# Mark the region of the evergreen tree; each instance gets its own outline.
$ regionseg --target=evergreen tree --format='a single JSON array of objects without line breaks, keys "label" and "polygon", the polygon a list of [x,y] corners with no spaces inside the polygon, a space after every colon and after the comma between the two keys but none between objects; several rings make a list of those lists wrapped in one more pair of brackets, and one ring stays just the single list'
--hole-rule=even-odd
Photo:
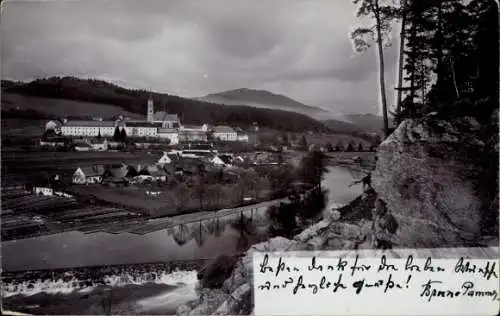
[{"label": "evergreen tree", "polygon": [[283,145],[287,146],[289,143],[289,139],[287,134],[283,134],[282,137],[282,141]]},{"label": "evergreen tree", "polygon": [[300,140],[299,145],[301,149],[306,150],[308,149],[308,143],[306,138],[303,134]]},{"label": "evergreen tree", "polygon": [[329,152],[333,152],[334,150],[333,146],[329,141],[326,145],[326,150]]},{"label": "evergreen tree", "polygon": [[319,151],[313,151],[309,152],[307,156],[303,158],[301,166],[300,175],[303,182],[310,183],[314,185],[315,187],[320,188],[321,186],[321,181],[324,175],[327,171],[323,153]]},{"label": "evergreen tree", "polygon": [[348,152],[350,152],[354,151],[353,145],[352,142],[349,142],[346,148],[347,153]]},{"label": "evergreen tree", "polygon": [[116,126],[115,129],[113,137],[113,140],[117,142],[121,141],[121,134],[120,130],[118,126]]},{"label": "evergreen tree", "polygon": [[122,128],[120,132],[120,141],[126,143],[128,139],[127,135],[126,130],[125,128]]},{"label": "evergreen tree", "polygon": [[[473,0],[467,4],[459,0],[442,0],[438,1],[424,0],[407,0],[407,7],[405,28],[406,39],[404,67],[406,74],[405,80],[410,84],[402,89],[407,95],[395,115],[397,123],[408,117],[419,117],[430,112],[438,112],[441,118],[466,115],[476,116],[480,120],[487,120],[493,110],[498,107],[498,7],[494,0]],[[435,78],[431,85],[431,78]],[[473,106],[480,103],[482,106]]]},{"label": "evergreen tree", "polygon": [[100,129],[99,129],[97,137],[97,139],[99,142],[102,138]]},{"label": "evergreen tree", "polygon": [[344,146],[342,141],[338,141],[336,145],[335,146],[335,151],[340,152],[338,151],[342,151],[344,150]]},{"label": "evergreen tree", "polygon": [[357,149],[357,151],[361,152],[365,150],[364,149],[362,143],[359,143]]}]

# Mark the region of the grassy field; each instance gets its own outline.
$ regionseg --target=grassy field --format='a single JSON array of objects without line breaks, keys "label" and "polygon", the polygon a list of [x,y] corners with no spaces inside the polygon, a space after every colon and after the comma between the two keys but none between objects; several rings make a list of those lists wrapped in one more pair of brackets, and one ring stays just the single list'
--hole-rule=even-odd
[{"label": "grassy field", "polygon": [[[180,213],[202,210],[212,210],[237,206],[241,203],[241,195],[242,189],[239,183],[220,185],[206,184],[202,195],[201,206],[200,203],[200,195],[197,186],[189,187],[183,187],[178,185],[173,187],[165,186],[163,187],[159,186],[151,187],[139,185],[133,185],[126,187],[108,187],[100,185],[84,186],[75,185],[71,187],[71,192],[75,193],[81,196],[94,197],[100,201],[128,209],[138,210],[153,217],[178,215]],[[269,184],[261,182],[261,184],[255,191],[245,190],[245,196],[252,196],[259,200],[266,200],[270,193],[269,188]],[[147,191],[161,192],[161,194],[154,196],[147,195]]]},{"label": "grassy field", "polygon": [[128,116],[132,118],[145,118],[145,114],[143,115],[126,111],[119,107],[106,104],[92,103],[76,101],[57,99],[33,97],[9,93],[2,93],[2,108],[5,109],[15,108],[19,107],[21,109],[34,109],[57,117],[66,115],[71,116],[95,116],[110,117],[118,115]]},{"label": "grassy field", "polygon": [[[328,164],[332,166],[344,166],[355,171],[367,171],[372,170],[375,165],[375,161],[376,153],[374,152],[329,152],[325,154],[328,158]],[[359,162],[354,162],[353,159],[354,157],[358,157],[362,160]]]},{"label": "grassy field", "polygon": [[43,134],[45,127],[46,121],[40,120],[13,119],[2,119],[0,125],[1,123],[1,133],[2,137],[6,135],[12,136],[33,137],[39,137]]}]

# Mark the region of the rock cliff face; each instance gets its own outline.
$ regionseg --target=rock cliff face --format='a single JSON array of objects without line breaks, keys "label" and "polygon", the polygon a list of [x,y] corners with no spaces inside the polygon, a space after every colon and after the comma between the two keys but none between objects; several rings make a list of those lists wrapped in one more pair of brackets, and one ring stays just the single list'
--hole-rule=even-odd
[{"label": "rock cliff face", "polygon": [[179,307],[177,315],[247,315],[251,313],[253,308],[253,273],[252,260],[254,252],[298,251],[305,250],[350,249],[362,248],[370,231],[368,223],[363,219],[358,223],[349,223],[338,220],[338,210],[325,211],[324,219],[305,230],[292,240],[281,237],[277,237],[253,246],[247,251],[246,255],[237,262],[234,269],[230,275],[219,289],[198,288],[199,299]]},{"label": "rock cliff face", "polygon": [[474,245],[480,235],[485,211],[485,193],[487,189],[481,179],[484,175],[484,168],[481,164],[485,144],[476,136],[479,126],[474,120],[466,118],[452,122],[437,121],[430,116],[422,119],[405,121],[378,147],[376,168],[372,175],[372,184],[379,197],[383,200],[398,222],[400,230],[398,234],[400,247],[422,248],[427,247],[448,247]]}]

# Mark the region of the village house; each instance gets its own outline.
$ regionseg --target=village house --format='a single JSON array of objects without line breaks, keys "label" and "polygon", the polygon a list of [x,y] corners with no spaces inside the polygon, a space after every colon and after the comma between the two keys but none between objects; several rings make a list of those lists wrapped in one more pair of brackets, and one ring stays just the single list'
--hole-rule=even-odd
[{"label": "village house", "polygon": [[225,162],[218,156],[214,156],[211,160],[210,162],[217,166],[225,166]]},{"label": "village house", "polygon": [[245,159],[244,158],[240,156],[237,156],[233,158],[233,163],[237,164],[241,164],[245,163]]},{"label": "village house", "polygon": [[164,153],[162,157],[159,159],[157,163],[161,165],[168,164],[172,163],[172,160],[167,153]]},{"label": "village house", "polygon": [[53,190],[51,187],[47,186],[34,186],[33,189],[33,194],[48,196],[53,196],[54,194]]},{"label": "village house", "polygon": [[175,173],[179,175],[186,175],[191,176],[201,174],[205,174],[207,171],[205,164],[198,159],[190,158],[181,158],[176,164],[175,169]]},{"label": "village house", "polygon": [[42,137],[40,140],[40,146],[45,147],[63,147],[66,145],[67,141],[64,137],[60,137],[56,136],[57,137]]},{"label": "village house", "polygon": [[215,126],[213,129],[213,138],[217,140],[224,141],[237,141],[237,135],[236,131],[232,128],[228,126]]},{"label": "village house", "polygon": [[108,141],[105,139],[98,139],[94,138],[90,140],[90,144],[93,150],[98,151],[107,151],[108,149]]},{"label": "village house", "polygon": [[158,136],[160,139],[167,140],[168,138],[169,145],[177,145],[179,142],[179,134],[177,130],[176,129],[166,128],[158,128]]},{"label": "village house", "polygon": [[183,150],[181,156],[182,157],[191,158],[204,159],[202,158],[212,157],[213,155],[214,154],[210,151],[202,150],[191,150],[187,149],[189,150]]},{"label": "village house", "polygon": [[182,125],[179,130],[179,137],[181,141],[186,142],[191,142],[195,141],[206,142],[207,140],[208,125],[206,124],[201,125],[203,126],[193,125]]},{"label": "village house", "polygon": [[127,178],[133,177],[137,175],[135,168],[124,164],[117,165],[112,165],[105,168],[102,179],[102,184],[110,186],[124,186],[128,184],[130,180]]},{"label": "village house", "polygon": [[232,166],[232,157],[229,155],[223,154],[222,154],[214,156],[211,160],[211,164],[212,163],[217,166],[224,167],[228,167]]},{"label": "village house", "polygon": [[60,178],[58,174],[51,176],[47,179],[40,181],[33,185],[31,185],[29,190],[32,194],[48,196],[72,197],[72,195],[63,192],[64,185]]},{"label": "village house", "polygon": [[99,165],[88,167],[79,167],[74,173],[72,179],[72,183],[77,184],[86,184],[84,185],[93,184],[97,184],[101,183],[103,179],[103,175],[105,171],[104,167]]},{"label": "village house", "polygon": [[204,151],[209,152],[217,152],[217,151],[211,143],[189,143],[185,145],[187,145],[187,149],[192,150]]},{"label": "village house", "polygon": [[74,149],[77,151],[90,151],[92,150],[92,146],[85,142],[80,142],[74,145]]},{"label": "village house", "polygon": [[133,179],[134,182],[138,182],[141,183],[145,181],[160,182],[166,182],[168,178],[168,175],[166,171],[160,166],[155,165],[151,165],[146,167],[139,170],[137,175]]},{"label": "village house", "polygon": [[61,134],[61,130],[62,122],[58,120],[52,120],[48,122],[47,121],[45,128],[46,132],[47,131],[53,130],[56,135],[60,135]]},{"label": "village house", "polygon": [[242,142],[248,142],[249,140],[249,138],[247,134],[238,134],[237,137],[237,141]]}]

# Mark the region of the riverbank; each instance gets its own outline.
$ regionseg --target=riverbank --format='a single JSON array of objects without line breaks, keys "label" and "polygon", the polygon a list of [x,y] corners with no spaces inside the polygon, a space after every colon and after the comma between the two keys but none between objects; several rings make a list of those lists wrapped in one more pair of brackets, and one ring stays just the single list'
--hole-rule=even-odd
[{"label": "riverbank", "polygon": [[[64,292],[41,292],[31,295],[16,295],[3,298],[3,308],[33,315],[75,315],[92,314],[96,315],[111,314],[173,314],[178,305],[196,297],[195,289],[196,271],[181,272],[183,282],[169,283],[156,283],[150,282],[142,284],[108,285],[102,285]],[[161,298],[165,300],[160,307],[157,301]]]},{"label": "riverbank", "polygon": [[[45,279],[51,277],[53,270],[63,277],[65,272],[81,269],[87,270],[80,278],[86,282],[89,275],[95,275],[95,280],[101,280],[103,273],[91,272],[93,265],[95,270],[114,263],[129,263],[115,266],[136,266],[153,271],[166,263],[144,264],[144,262],[169,261],[179,260],[178,271],[193,269],[197,270],[199,266],[221,254],[231,255],[248,249],[252,245],[269,239],[264,233],[268,224],[267,207],[263,207],[257,212],[253,212],[252,226],[258,229],[242,230],[234,225],[241,220],[241,212],[220,218],[219,223],[214,217],[201,222],[197,221],[141,235],[128,233],[110,234],[101,233],[85,234],[75,232],[2,243],[3,265],[3,277],[10,275],[5,270],[28,270],[41,269]],[[183,299],[190,296],[185,293],[194,293],[190,300],[196,299],[197,295],[193,287],[180,286],[164,292],[162,288],[156,287],[150,297],[144,299],[151,306],[156,305],[155,310],[129,305],[130,310],[135,314],[141,313],[150,314],[166,314],[166,310],[184,303]],[[329,189],[328,200],[346,204],[358,195],[361,186],[347,187],[354,179],[352,173],[344,168],[330,167],[322,182],[323,186]],[[51,294],[50,300],[61,301],[61,305],[70,304],[63,294]],[[59,286],[57,279],[53,282],[40,281],[36,286],[39,290],[43,284]],[[189,267],[183,264],[191,260],[198,263]],[[32,302],[25,294],[20,302]],[[243,214],[246,219],[250,219],[251,211]],[[133,278],[129,278],[125,283],[133,284]],[[23,279],[22,273],[18,271],[18,275],[18,279]],[[98,288],[104,284],[94,281]],[[122,275],[120,268],[114,275]],[[70,314],[81,314],[77,309]],[[48,294],[50,290],[46,289],[43,293]],[[161,304],[170,300],[171,304]],[[38,276],[31,276],[38,281]],[[17,296],[11,295],[9,300]],[[125,314],[132,313],[124,310]],[[36,309],[28,312],[34,313]],[[166,271],[170,269],[160,268]],[[147,277],[141,278],[147,281]],[[11,273],[10,278],[14,278]],[[147,286],[145,282],[142,286]]]}]

